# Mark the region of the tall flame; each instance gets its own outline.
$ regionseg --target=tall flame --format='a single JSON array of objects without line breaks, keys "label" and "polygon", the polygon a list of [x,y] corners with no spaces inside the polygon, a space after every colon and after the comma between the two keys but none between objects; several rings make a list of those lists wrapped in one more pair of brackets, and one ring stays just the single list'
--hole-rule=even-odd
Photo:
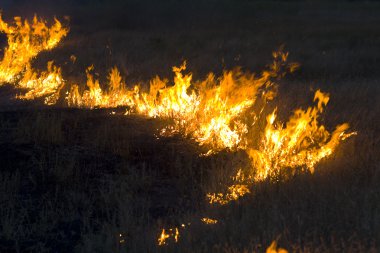
[{"label": "tall flame", "polygon": [[11,82],[15,81],[19,74],[25,70],[30,63],[32,59],[38,55],[42,51],[51,49],[58,45],[62,38],[67,35],[68,29],[62,26],[62,24],[56,19],[52,26],[48,27],[45,21],[36,17],[35,15],[31,23],[26,20],[22,21],[21,17],[15,17],[12,25],[8,24],[2,19],[1,12],[0,14],[0,33],[5,33],[7,36],[7,40],[8,44],[4,51],[4,56],[0,63],[0,85],[6,82]]}]

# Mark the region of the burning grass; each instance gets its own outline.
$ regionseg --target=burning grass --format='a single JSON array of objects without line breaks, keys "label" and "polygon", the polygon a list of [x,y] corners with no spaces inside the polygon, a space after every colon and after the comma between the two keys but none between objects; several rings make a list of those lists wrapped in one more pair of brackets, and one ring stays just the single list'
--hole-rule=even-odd
[{"label": "burning grass", "polygon": [[[246,142],[244,136],[247,132],[247,124],[241,120],[241,116],[254,105],[259,98],[265,101],[273,99],[276,85],[273,80],[278,79],[288,68],[290,72],[296,68],[296,64],[286,65],[287,54],[282,52],[274,53],[274,62],[258,77],[252,74],[244,74],[238,70],[225,72],[221,77],[217,78],[211,72],[205,80],[192,82],[192,74],[183,74],[186,68],[185,62],[181,67],[172,67],[175,75],[173,84],[169,85],[168,80],[157,77],[150,81],[148,93],[141,91],[141,87],[137,86],[130,90],[126,89],[119,72],[116,68],[112,69],[109,75],[108,91],[102,90],[98,80],[90,74],[91,68],[87,70],[87,88],[81,95],[78,86],[74,85],[66,98],[70,107],[109,108],[120,106],[129,106],[127,114],[135,113],[153,118],[169,119],[172,123],[160,130],[162,135],[181,134],[192,138],[201,145],[209,147],[209,154],[227,148],[232,149],[245,148]],[[259,117],[251,110],[251,119]]]},{"label": "burning grass", "polygon": [[[192,74],[182,74],[186,67],[185,63],[180,67],[173,67],[174,76],[174,84],[168,86],[168,81],[157,77],[150,81],[149,92],[142,92],[138,84],[131,89],[127,89],[117,68],[112,69],[108,78],[108,89],[103,90],[99,82],[91,73],[93,65],[86,70],[87,80],[87,89],[81,93],[77,85],[72,85],[66,97],[68,105],[74,107],[99,108],[111,108],[119,106],[129,106],[127,113],[133,112],[150,117],[168,119],[172,123],[160,130],[161,135],[172,135],[178,133],[186,137],[190,137],[200,144],[209,148],[207,155],[226,149],[245,149],[253,160],[253,165],[259,171],[255,179],[265,179],[268,175],[277,173],[283,168],[306,167],[312,171],[316,162],[332,153],[340,141],[351,135],[344,132],[348,129],[348,124],[341,125],[330,135],[323,125],[319,126],[318,117],[329,100],[329,96],[317,90],[314,100],[318,100],[317,107],[296,111],[284,129],[280,123],[275,123],[276,111],[266,117],[268,122],[259,150],[248,147],[248,143],[256,145],[257,140],[247,138],[250,125],[255,125],[262,115],[265,104],[276,96],[276,80],[280,79],[287,72],[293,72],[299,65],[294,63],[287,64],[288,53],[280,51],[273,53],[274,62],[258,76],[242,73],[238,70],[225,72],[219,79],[211,72],[205,80],[192,82]],[[15,75],[24,71],[22,79],[17,81],[17,85],[28,90],[26,94],[17,97],[23,99],[32,99],[45,96],[45,104],[51,105],[57,102],[64,83],[60,68],[54,67],[52,62],[49,62],[47,71],[37,74],[30,68],[30,62],[40,51],[52,49],[68,32],[57,19],[51,29],[35,17],[31,28],[26,20],[23,25],[20,18],[15,18],[15,26],[9,26],[1,19],[3,30],[8,36],[8,44],[2,62],[3,67],[0,71],[4,81],[12,81]],[[257,111],[252,109],[259,98],[264,106]],[[21,57],[16,54],[24,50],[31,51],[27,57]],[[233,187],[231,196],[242,187]],[[23,59],[19,64],[11,65],[19,58]]]},{"label": "burning grass", "polygon": [[[115,251],[157,250],[156,245],[165,246],[158,250],[169,251],[181,248],[199,250],[199,241],[209,242],[216,251],[244,251],[242,247],[228,249],[230,244],[248,246],[251,252],[261,252],[269,245],[267,252],[286,252],[271,242],[279,233],[293,238],[283,245],[290,250],[295,247],[289,241],[302,240],[299,244],[306,247],[311,230],[323,234],[318,228],[331,217],[329,206],[340,199],[330,199],[329,191],[323,191],[318,187],[334,187],[324,180],[318,181],[322,174],[316,170],[315,177],[308,177],[315,169],[328,162],[334,163],[334,158],[348,149],[337,150],[338,145],[353,134],[345,122],[330,131],[329,124],[324,124],[322,115],[331,96],[318,90],[314,97],[315,105],[305,109],[298,109],[282,124],[276,111],[268,109],[276,107],[277,83],[284,73],[293,71],[297,65],[287,63],[288,53],[277,52],[271,65],[260,74],[251,74],[239,70],[225,71],[219,78],[212,74],[201,80],[194,80],[191,73],[186,73],[185,65],[173,68],[174,81],[157,77],[150,80],[148,90],[142,86],[126,84],[117,67],[111,69],[107,83],[101,83],[90,66],[86,71],[87,82],[76,85],[66,81],[60,68],[49,62],[46,72],[30,68],[32,56],[24,63],[13,67],[23,70],[4,82],[10,82],[27,90],[17,98],[31,100],[42,97],[48,106],[63,102],[75,108],[55,117],[55,108],[21,120],[15,128],[12,121],[2,120],[2,133],[13,132],[7,138],[17,137],[15,154],[30,157],[24,167],[34,170],[10,179],[16,182],[20,176],[32,186],[32,192],[37,192],[53,183],[58,187],[55,192],[68,208],[61,216],[59,203],[33,199],[42,205],[41,222],[50,223],[42,217],[55,217],[63,223],[57,225],[81,250],[94,251],[100,248]],[[15,218],[1,223],[6,232],[6,243],[20,237],[14,228],[29,221],[34,222],[29,216]],[[304,211],[306,204],[328,213],[314,222],[308,218],[314,210]],[[80,210],[80,229],[73,229],[81,239],[71,238],[77,206]],[[239,160],[238,152],[250,165],[240,170],[230,164],[233,159]],[[301,194],[309,187],[311,195],[321,192],[322,196],[312,203]],[[227,177],[231,177],[232,185],[217,181],[223,167],[228,171]],[[25,145],[31,144],[42,150],[24,154]],[[186,151],[187,139],[202,147]],[[126,115],[115,113],[117,106],[127,107]],[[349,211],[346,217],[337,217],[343,224],[353,216]],[[24,238],[33,237],[33,230],[25,230]],[[6,203],[17,202],[16,197],[3,198]],[[342,203],[339,210],[347,210],[351,203]],[[12,215],[10,209],[2,211],[5,218]],[[41,229],[40,235],[49,234],[49,229]],[[182,222],[192,223],[182,230]],[[303,200],[294,204],[295,195]],[[208,201],[224,205],[220,206],[209,205]],[[73,214],[68,220],[64,220],[66,213]],[[48,242],[39,248],[51,248]],[[48,199],[57,199],[52,192]],[[209,183],[219,186],[210,189]],[[212,193],[222,188],[223,193]],[[4,184],[9,192],[15,191]],[[106,169],[113,167],[112,171],[102,172]],[[50,210],[47,206],[55,206],[55,210]],[[63,156],[67,157],[65,162],[60,161]],[[297,176],[299,170],[306,172]],[[296,188],[288,189],[290,183]],[[251,232],[259,237],[250,237]],[[265,239],[258,239],[263,233]],[[19,247],[27,248],[25,243]],[[298,235],[291,237],[290,232]],[[8,144],[3,144],[6,151]]]},{"label": "burning grass", "polygon": [[[61,39],[67,35],[68,29],[63,26],[56,18],[54,24],[49,27],[43,19],[39,19],[36,15],[30,24],[27,20],[24,20],[20,17],[15,17],[13,24],[9,24],[4,21],[0,14],[0,32],[6,34],[8,44],[4,51],[4,56],[0,63],[0,85],[6,82],[13,82],[17,81],[20,73],[24,72],[31,62],[33,58],[37,56],[40,52],[51,49],[57,46]],[[26,83],[21,81],[20,86],[27,88],[31,88],[30,85],[22,86]]]},{"label": "burning grass", "polygon": [[[103,90],[99,82],[91,73],[93,65],[86,70],[87,82],[87,89],[80,93],[78,85],[72,85],[65,98],[69,107],[90,108],[112,108],[120,106],[128,106],[127,115],[132,112],[153,118],[168,119],[169,124],[160,130],[162,137],[177,134],[194,139],[200,145],[209,148],[207,155],[214,154],[224,149],[235,150],[246,150],[251,160],[255,176],[249,175],[248,179],[251,183],[271,177],[288,168],[308,168],[312,173],[316,163],[330,155],[341,141],[355,133],[344,133],[349,128],[347,123],[337,126],[335,131],[331,134],[318,121],[319,116],[330,97],[318,90],[315,94],[316,106],[305,111],[297,109],[284,128],[281,123],[275,123],[276,110],[267,116],[267,125],[257,151],[248,145],[256,146],[257,140],[248,138],[249,125],[254,126],[262,115],[265,105],[277,95],[275,81],[284,76],[286,72],[293,72],[299,65],[295,63],[287,63],[288,53],[279,51],[273,53],[274,62],[257,77],[252,74],[244,74],[238,70],[225,72],[219,79],[211,72],[204,81],[192,82],[192,74],[182,74],[186,69],[186,63],[179,67],[173,67],[174,76],[174,84],[168,86],[168,81],[157,77],[150,81],[149,92],[142,92],[138,84],[132,89],[127,88],[117,68],[112,69],[108,78],[108,90]],[[57,103],[62,88],[65,84],[60,68],[55,67],[52,61],[48,63],[47,71],[37,74],[30,67],[31,61],[40,51],[54,48],[68,32],[57,19],[51,28],[47,27],[44,21],[39,21],[36,16],[31,27],[26,20],[23,25],[20,18],[15,18],[15,26],[8,26],[1,18],[2,30],[8,37],[8,44],[2,62],[1,77],[0,82],[15,82],[17,86],[27,89],[27,93],[17,97],[21,99],[32,99],[45,96],[45,104],[50,105]],[[250,192],[248,185],[239,183],[229,186],[226,194],[208,193],[209,202],[224,205]],[[179,237],[178,228],[170,229],[169,235],[164,228],[157,242],[161,247],[168,238],[173,237],[176,243]],[[257,99],[261,100],[262,108],[258,111],[253,110]],[[236,180],[247,181],[238,174]],[[22,72],[22,79],[15,78]],[[19,56],[25,52],[27,57]]]}]

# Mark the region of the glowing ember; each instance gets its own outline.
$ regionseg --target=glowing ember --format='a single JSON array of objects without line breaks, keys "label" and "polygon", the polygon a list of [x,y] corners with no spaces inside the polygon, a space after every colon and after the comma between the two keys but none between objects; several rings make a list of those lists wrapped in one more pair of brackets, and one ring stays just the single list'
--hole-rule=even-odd
[{"label": "glowing ember", "polygon": [[201,219],[202,222],[206,224],[212,225],[218,223],[218,220],[209,218],[207,217],[205,217]]},{"label": "glowing ember", "polygon": [[41,19],[38,19],[36,15],[31,24],[27,20],[23,21],[20,17],[15,17],[12,26],[3,21],[1,14],[0,15],[0,33],[6,33],[8,45],[4,51],[4,56],[0,63],[0,85],[6,82],[13,82],[17,78],[19,74],[25,70],[33,58],[37,56],[42,51],[49,50],[55,47],[68,32],[67,28],[63,27],[61,23],[56,19],[54,24],[48,28],[45,21]]},{"label": "glowing ember", "polygon": [[250,191],[248,187],[248,185],[244,185],[236,184],[228,187],[227,191],[228,192],[224,194],[222,193],[208,193],[207,196],[208,199],[210,204],[217,203],[223,205],[227,204],[231,201],[236,200],[248,193],[250,193]]},{"label": "glowing ember", "polygon": [[124,244],[126,241],[124,235],[120,233],[119,236],[119,242],[120,244]]}]

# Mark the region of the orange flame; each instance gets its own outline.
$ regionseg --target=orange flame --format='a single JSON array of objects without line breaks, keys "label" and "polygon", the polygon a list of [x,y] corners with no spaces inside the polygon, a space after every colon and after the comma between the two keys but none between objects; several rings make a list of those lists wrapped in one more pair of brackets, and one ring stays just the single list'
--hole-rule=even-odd
[{"label": "orange flame", "polygon": [[278,248],[277,246],[277,242],[275,241],[273,241],[270,246],[266,249],[266,253],[288,253],[288,251],[282,248]]},{"label": "orange flame", "polygon": [[4,56],[0,63],[0,85],[6,82],[12,83],[17,79],[19,74],[25,70],[32,59],[38,55],[42,51],[51,49],[57,46],[63,37],[67,35],[68,29],[62,26],[62,25],[56,18],[54,24],[48,28],[45,21],[34,16],[32,23],[30,23],[26,20],[22,21],[21,17],[15,17],[12,25],[7,24],[2,18],[1,13],[0,14],[0,32],[6,34],[8,45],[4,51]]}]

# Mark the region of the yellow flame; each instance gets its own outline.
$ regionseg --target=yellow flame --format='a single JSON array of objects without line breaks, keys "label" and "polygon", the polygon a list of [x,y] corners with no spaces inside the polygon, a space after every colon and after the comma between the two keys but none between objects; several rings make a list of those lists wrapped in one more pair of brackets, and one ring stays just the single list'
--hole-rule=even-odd
[{"label": "yellow flame", "polygon": [[162,229],[162,231],[158,239],[158,245],[161,246],[166,244],[166,240],[170,237],[170,235],[166,233],[165,229]]},{"label": "yellow flame", "polygon": [[179,238],[179,232],[178,228],[175,228],[175,233],[174,237],[176,244],[178,242]]},{"label": "yellow flame", "polygon": [[6,82],[13,82],[17,78],[19,74],[25,70],[30,63],[32,59],[38,55],[42,51],[51,49],[58,45],[62,38],[67,35],[68,29],[62,26],[62,24],[56,18],[53,25],[49,27],[44,20],[40,19],[35,16],[30,24],[27,20],[22,21],[21,17],[15,17],[13,24],[9,24],[4,21],[0,12],[0,33],[6,33],[8,44],[4,51],[4,56],[0,63],[0,85]]}]

